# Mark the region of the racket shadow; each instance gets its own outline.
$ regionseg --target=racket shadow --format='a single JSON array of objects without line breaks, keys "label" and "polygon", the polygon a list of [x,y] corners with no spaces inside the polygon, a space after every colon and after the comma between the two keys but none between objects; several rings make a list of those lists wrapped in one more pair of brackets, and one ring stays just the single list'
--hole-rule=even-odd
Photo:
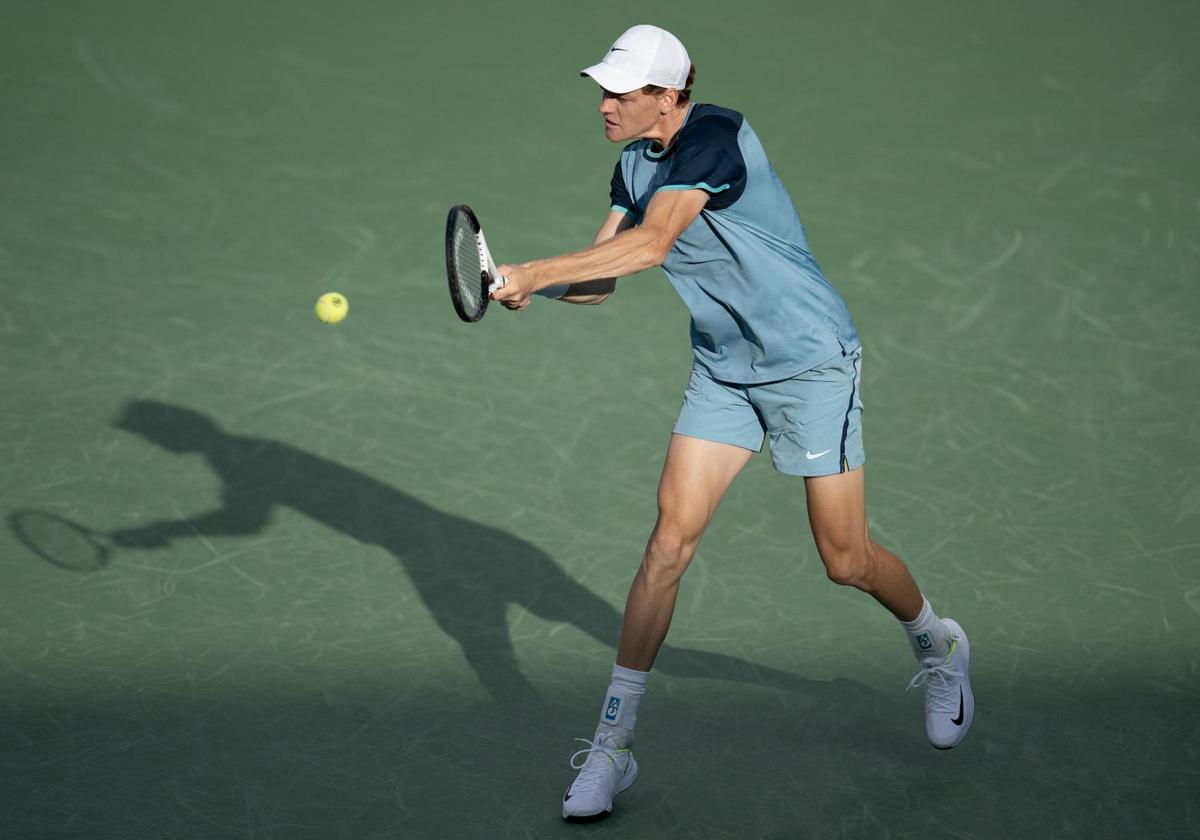
[{"label": "racket shadow", "polygon": [[38,510],[20,509],[10,512],[6,518],[10,532],[32,553],[58,568],[77,573],[86,573],[100,571],[111,563],[111,551],[104,537],[64,517]]},{"label": "racket shadow", "polygon": [[[287,507],[363,543],[381,546],[395,557],[438,626],[457,643],[483,686],[499,702],[537,707],[541,699],[518,665],[505,614],[515,604],[546,620],[568,623],[615,651],[622,617],[612,605],[576,581],[543,550],[502,530],[435,509],[408,494],[374,478],[298,448],[271,440],[229,434],[207,417],[192,410],[160,402],[130,401],[115,425],[169,451],[201,454],[222,482],[220,506],[186,520],[166,520],[110,534],[120,546],[160,547],[174,540],[202,536],[250,536],[266,528],[274,508]],[[665,646],[655,669],[674,676],[706,678],[792,689],[826,685],[730,656]]]}]

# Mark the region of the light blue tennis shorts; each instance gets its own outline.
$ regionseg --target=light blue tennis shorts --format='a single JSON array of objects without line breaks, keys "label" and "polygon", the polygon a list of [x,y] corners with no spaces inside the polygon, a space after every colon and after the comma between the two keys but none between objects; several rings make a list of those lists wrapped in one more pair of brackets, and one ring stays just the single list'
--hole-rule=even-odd
[{"label": "light blue tennis shorts", "polygon": [[748,386],[715,380],[701,364],[694,365],[674,433],[757,451],[761,450],[765,435],[769,436],[773,467],[781,473],[803,476],[822,476],[855,469],[865,462],[861,424],[863,406],[860,395],[861,347],[856,347],[790,379]]}]

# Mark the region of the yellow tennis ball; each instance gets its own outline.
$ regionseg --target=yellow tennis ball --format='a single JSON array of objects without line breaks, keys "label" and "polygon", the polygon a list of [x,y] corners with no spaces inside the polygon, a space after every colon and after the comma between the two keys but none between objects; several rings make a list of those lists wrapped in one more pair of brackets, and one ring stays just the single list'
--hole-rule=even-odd
[{"label": "yellow tennis ball", "polygon": [[348,303],[345,297],[339,293],[332,292],[321,295],[318,299],[315,306],[315,313],[319,320],[326,323],[335,324],[343,320],[348,313]]}]

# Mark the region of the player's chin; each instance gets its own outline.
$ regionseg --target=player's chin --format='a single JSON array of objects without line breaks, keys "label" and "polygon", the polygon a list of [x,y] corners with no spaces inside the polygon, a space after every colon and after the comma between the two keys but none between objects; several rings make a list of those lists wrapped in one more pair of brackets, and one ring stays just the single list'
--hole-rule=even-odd
[{"label": "player's chin", "polygon": [[627,138],[619,127],[605,122],[605,134],[607,139],[611,142],[621,142]]}]

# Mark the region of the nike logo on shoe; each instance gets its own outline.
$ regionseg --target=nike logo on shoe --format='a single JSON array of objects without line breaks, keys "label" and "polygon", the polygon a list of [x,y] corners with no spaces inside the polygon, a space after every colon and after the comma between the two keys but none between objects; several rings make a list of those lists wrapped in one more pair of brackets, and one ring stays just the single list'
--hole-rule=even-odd
[{"label": "nike logo on shoe", "polygon": [[951,720],[954,725],[959,726],[963,725],[964,714],[963,693],[961,685],[960,687],[960,705],[957,717]]},{"label": "nike logo on shoe", "polygon": [[806,458],[809,460],[813,460],[823,456],[831,452],[831,449],[827,449],[823,451],[818,453],[813,453],[810,451],[806,451]]}]

